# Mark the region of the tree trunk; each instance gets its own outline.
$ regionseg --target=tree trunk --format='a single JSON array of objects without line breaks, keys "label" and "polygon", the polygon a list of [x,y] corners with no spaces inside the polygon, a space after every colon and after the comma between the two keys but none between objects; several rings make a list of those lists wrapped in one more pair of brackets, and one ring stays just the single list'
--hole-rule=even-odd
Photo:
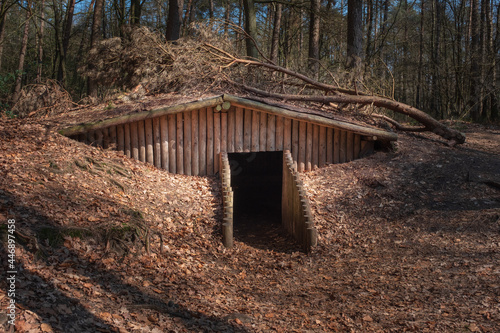
[{"label": "tree trunk", "polygon": [[1,71],[2,64],[2,60],[4,44],[5,36],[5,26],[7,14],[7,12],[10,7],[7,2],[7,0],[2,0],[0,8],[0,69]]},{"label": "tree trunk", "polygon": [[37,73],[36,82],[41,83],[43,71],[43,50],[44,52],[43,44],[43,40],[45,24],[45,19],[44,21],[45,15],[44,8],[45,4],[45,0],[41,0],[40,5],[40,28],[39,28],[37,36],[38,40],[38,52]]},{"label": "tree trunk", "polygon": [[418,73],[417,78],[416,95],[416,99],[415,104],[417,108],[421,108],[422,104],[421,100],[422,90],[423,82],[422,84],[423,70],[423,63],[424,47],[425,17],[424,12],[425,14],[425,1],[421,0],[420,23],[419,46],[419,56]]},{"label": "tree trunk", "polygon": [[[104,0],[95,0],[93,19],[91,30],[90,49],[94,48],[101,37],[100,34],[102,19]],[[97,96],[97,86],[93,79],[89,78],[88,83],[88,95],[95,97]],[[90,63],[89,66],[93,66]]]},{"label": "tree trunk", "polygon": [[23,37],[21,44],[21,49],[19,59],[15,85],[12,97],[12,104],[16,104],[20,97],[24,67],[26,52],[28,43],[29,31],[29,24],[31,17],[31,2],[28,0],[26,4],[27,8],[25,26],[24,30]]},{"label": "tree trunk", "polygon": [[142,8],[141,0],[131,0],[130,17],[130,24],[131,26],[138,25],[140,24],[140,20],[141,16]]},{"label": "tree trunk", "polygon": [[243,0],[244,9],[245,17],[245,31],[248,35],[245,41],[246,43],[246,52],[248,57],[256,59],[258,58],[258,52],[255,43],[257,39],[257,33],[256,14],[254,0]]},{"label": "tree trunk", "polygon": [[57,75],[57,80],[65,87],[66,75],[66,69],[65,71],[67,53],[71,34],[71,30],[73,25],[73,19],[75,4],[76,0],[68,0],[67,11],[65,19],[62,40],[62,48],[61,46],[59,61]]},{"label": "tree trunk", "polygon": [[348,0],[348,11],[347,34],[347,60],[346,67],[351,70],[359,70],[362,64],[362,32],[363,28],[362,21],[362,14],[363,0]]},{"label": "tree trunk", "polygon": [[470,25],[471,33],[471,45],[470,50],[471,54],[470,85],[470,99],[469,104],[470,112],[470,116],[473,121],[479,121],[481,117],[480,80],[481,75],[480,60],[480,46],[479,15],[478,0],[471,0],[471,21]]},{"label": "tree trunk", "polygon": [[320,12],[321,0],[311,0],[310,9],[310,17],[309,36],[309,40],[308,65],[310,73],[313,78],[317,79],[319,74],[319,52],[320,30]]},{"label": "tree trunk", "polygon": [[282,5],[283,4],[279,3],[275,5],[274,21],[273,26],[273,31],[271,45],[270,59],[272,63],[278,64],[279,43],[280,39],[281,22],[282,14]]},{"label": "tree trunk", "polygon": [[182,25],[183,0],[169,0],[169,10],[167,19],[166,38],[169,41],[174,41],[179,39]]}]

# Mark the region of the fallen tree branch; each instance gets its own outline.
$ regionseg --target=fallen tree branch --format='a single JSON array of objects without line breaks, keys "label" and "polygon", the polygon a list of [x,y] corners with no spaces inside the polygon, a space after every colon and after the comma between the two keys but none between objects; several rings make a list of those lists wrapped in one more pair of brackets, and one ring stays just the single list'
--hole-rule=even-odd
[{"label": "fallen tree branch", "polygon": [[325,103],[343,103],[363,105],[372,105],[388,109],[408,116],[421,123],[427,130],[436,134],[450,141],[450,145],[460,144],[465,142],[465,135],[444,125],[429,115],[418,109],[406,104],[392,100],[388,98],[378,96],[358,95],[350,95],[338,93],[330,96],[306,95],[289,95],[273,93],[265,91],[239,83],[233,82],[232,83],[238,85],[248,91],[257,94],[268,97],[292,101],[301,101]]},{"label": "fallen tree branch", "polygon": [[391,124],[398,130],[402,131],[417,132],[423,132],[428,131],[427,127],[417,126],[405,126],[396,121],[395,120],[384,115],[376,114],[371,114],[371,116],[377,118],[382,119]]}]

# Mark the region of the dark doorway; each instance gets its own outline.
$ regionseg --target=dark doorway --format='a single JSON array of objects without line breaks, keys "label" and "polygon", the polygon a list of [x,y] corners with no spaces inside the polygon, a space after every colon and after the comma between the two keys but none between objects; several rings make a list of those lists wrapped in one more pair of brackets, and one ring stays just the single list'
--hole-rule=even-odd
[{"label": "dark doorway", "polygon": [[291,241],[281,226],[281,211],[283,160],[283,152],[238,153],[229,153],[228,157],[231,168],[231,183],[234,193],[234,202],[233,225],[235,239],[257,248],[280,250],[286,250],[291,246],[296,247],[295,242]]}]

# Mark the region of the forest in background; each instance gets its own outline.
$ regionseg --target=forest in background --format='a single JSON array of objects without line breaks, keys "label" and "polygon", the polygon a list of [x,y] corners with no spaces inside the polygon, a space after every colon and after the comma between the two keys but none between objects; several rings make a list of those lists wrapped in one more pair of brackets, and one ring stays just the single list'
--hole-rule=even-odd
[{"label": "forest in background", "polygon": [[[37,0],[0,0],[0,84],[1,106],[5,113],[14,116],[10,110],[19,98],[23,87],[50,82],[58,82],[77,101],[89,94],[103,96],[107,91],[84,75],[87,56],[104,39],[119,37],[125,42],[131,27],[146,27],[168,42],[192,36],[191,24],[205,24],[230,41],[239,55],[257,58],[306,74],[322,82],[345,85],[352,89],[379,93],[416,107],[439,119],[461,119],[477,121],[498,121],[500,90],[500,2],[496,0],[425,0],[411,1],[365,0],[325,1],[277,0]],[[122,86],[110,84],[106,89],[123,90]],[[209,22],[221,22],[215,26]]]}]

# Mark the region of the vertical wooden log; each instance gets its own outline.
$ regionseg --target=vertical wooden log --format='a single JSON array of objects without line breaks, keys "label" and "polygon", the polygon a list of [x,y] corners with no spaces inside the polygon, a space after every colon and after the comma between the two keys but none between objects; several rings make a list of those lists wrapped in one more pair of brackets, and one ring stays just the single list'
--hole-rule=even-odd
[{"label": "vertical wooden log", "polygon": [[235,120],[236,116],[234,110],[231,110],[227,112],[227,123],[228,121],[227,128],[227,152],[231,153],[236,151],[235,150]]},{"label": "vertical wooden log", "polygon": [[320,126],[315,124],[313,126],[313,139],[312,146],[313,144],[312,155],[312,169],[314,170],[318,168],[319,166],[319,153],[320,149],[319,144],[319,132]]},{"label": "vertical wooden log", "polygon": [[159,118],[160,135],[161,163],[161,167],[165,170],[169,171],[169,139],[168,134],[169,130],[168,125],[168,120],[167,116],[163,116]]},{"label": "vertical wooden log", "polygon": [[103,128],[102,131],[103,138],[102,139],[102,145],[103,149],[108,149],[109,147],[109,128]]},{"label": "vertical wooden log", "polygon": [[306,168],[306,164],[307,160],[306,161],[307,139],[307,124],[308,123],[301,121],[299,125],[299,144],[298,165],[298,170],[299,172],[303,172]]},{"label": "vertical wooden log", "polygon": [[139,160],[139,149],[138,128],[138,122],[133,122],[131,123],[130,124],[130,135],[131,155],[133,159]]},{"label": "vertical wooden log", "polygon": [[191,174],[197,176],[199,175],[199,127],[198,123],[199,119],[199,111],[194,109],[191,113],[191,145],[192,143],[191,150],[191,165],[192,169]]},{"label": "vertical wooden log", "polygon": [[335,164],[340,163],[340,143],[341,131],[335,127],[334,132],[333,151],[333,163]]},{"label": "vertical wooden log", "polygon": [[161,136],[160,121],[160,117],[156,117],[152,119],[153,131],[153,157],[154,159],[153,164],[158,168],[162,168],[162,161]]},{"label": "vertical wooden log", "polygon": [[169,161],[168,160],[169,165],[168,170],[172,173],[177,173],[177,164],[176,160],[177,156],[177,145],[176,138],[177,140],[176,131],[176,123],[177,123],[175,114],[169,114],[167,117],[168,125],[168,129]]},{"label": "vertical wooden log", "polygon": [[306,151],[305,166],[307,171],[311,171],[312,169],[313,155],[313,140],[314,134],[313,127],[314,127],[312,123],[307,123],[307,129],[306,138],[307,142],[306,143]]},{"label": "vertical wooden log", "polygon": [[260,111],[260,116],[259,127],[260,131],[259,142],[259,151],[265,151],[267,147],[267,113],[261,112]]},{"label": "vertical wooden log", "polygon": [[126,154],[125,147],[125,140],[124,125],[117,125],[116,128],[116,138],[117,150],[122,152],[125,154]]},{"label": "vertical wooden log", "polygon": [[219,157],[221,150],[221,113],[219,112],[214,112],[214,126],[213,124],[214,132],[213,136],[214,138],[214,173],[216,173],[219,169]]},{"label": "vertical wooden log", "polygon": [[103,130],[99,129],[95,131],[94,135],[95,141],[95,145],[102,148],[103,146]]},{"label": "vertical wooden log", "polygon": [[176,173],[180,174],[184,174],[184,144],[183,117],[183,113],[181,112],[176,114],[176,126],[177,142],[176,140],[177,146],[177,158]]},{"label": "vertical wooden log", "polygon": [[[292,120],[292,156],[294,163],[295,168],[298,170],[299,151],[300,147],[299,140],[299,127],[300,121],[296,120]],[[305,150],[304,152],[304,159],[305,157]]]},{"label": "vertical wooden log", "polygon": [[260,126],[259,128],[260,122],[260,114],[258,111],[252,110],[252,123],[251,144],[251,151],[254,152],[258,152],[259,150]]},{"label": "vertical wooden log", "polygon": [[326,159],[327,155],[326,151],[327,147],[326,140],[326,132],[327,128],[324,126],[319,126],[319,167],[322,167],[326,165]]},{"label": "vertical wooden log", "polygon": [[244,113],[243,109],[238,107],[235,112],[235,152],[243,152],[244,131],[243,124],[244,116],[243,112]]},{"label": "vertical wooden log", "polygon": [[[213,132],[214,134],[213,127],[214,118],[213,113],[213,108],[209,107],[208,109],[207,107],[207,174],[212,176],[215,172],[214,171],[214,158],[215,160],[214,151],[214,141]],[[234,116],[234,111],[233,114]]]},{"label": "vertical wooden log", "polygon": [[276,116],[273,114],[268,114],[267,117],[267,135],[266,133],[267,139],[266,150],[269,151],[275,151],[276,143]]},{"label": "vertical wooden log", "polygon": [[146,145],[145,143],[146,151],[146,162],[154,165],[154,147],[153,128],[152,119],[148,118],[149,119],[145,119],[145,129]]},{"label": "vertical wooden log", "polygon": [[220,118],[221,116],[221,152],[226,152],[227,154],[227,135],[228,131],[227,128],[228,126],[227,113],[223,112],[225,113],[221,113]]},{"label": "vertical wooden log", "polygon": [[109,145],[110,147],[114,147],[114,149],[118,150],[117,148],[118,144],[117,139],[117,126],[111,126],[109,129]]},{"label": "vertical wooden log", "polygon": [[243,142],[243,151],[246,152],[250,152],[252,143],[251,144],[252,132],[252,110],[248,109],[245,109],[244,112],[243,131],[244,135]]},{"label": "vertical wooden log", "polygon": [[276,116],[276,126],[275,139],[276,145],[275,150],[278,151],[283,151],[283,143],[284,127],[283,129],[284,123],[284,118],[281,116]]},{"label": "vertical wooden log", "polygon": [[347,158],[347,152],[346,154],[347,144],[347,132],[345,131],[341,131],[340,136],[340,141],[339,158],[339,162],[342,163],[346,162]]},{"label": "vertical wooden log", "polygon": [[291,155],[292,147],[292,120],[289,118],[284,118],[283,129],[283,150],[287,150],[290,151],[290,156],[293,156]]},{"label": "vertical wooden log", "polygon": [[346,145],[346,161],[352,161],[354,158],[354,133],[349,131],[347,132]]},{"label": "vertical wooden log", "polygon": [[184,174],[188,175],[192,175],[192,143],[191,139],[192,139],[191,131],[192,127],[191,120],[191,111],[186,111],[188,112],[183,112],[184,122]]},{"label": "vertical wooden log", "polygon": [[132,143],[131,130],[130,125],[131,124],[127,123],[123,125],[124,129],[124,155],[125,153],[126,157],[131,158],[132,156],[132,146],[131,141]]},{"label": "vertical wooden log", "polygon": [[206,175],[207,165],[206,160],[207,162],[207,110],[204,108],[199,110],[199,121],[198,125],[199,129],[199,175],[202,176]]},{"label": "vertical wooden log", "polygon": [[138,143],[139,153],[139,159],[142,163],[146,161],[146,147],[145,126],[145,122],[146,121],[142,120],[137,122]]},{"label": "vertical wooden log", "polygon": [[329,127],[326,130],[326,163],[328,164],[332,164],[333,162],[333,132],[334,132],[333,128]]},{"label": "vertical wooden log", "polygon": [[361,148],[361,136],[357,134],[355,134],[354,139],[354,159],[358,159],[359,157],[360,152]]}]

